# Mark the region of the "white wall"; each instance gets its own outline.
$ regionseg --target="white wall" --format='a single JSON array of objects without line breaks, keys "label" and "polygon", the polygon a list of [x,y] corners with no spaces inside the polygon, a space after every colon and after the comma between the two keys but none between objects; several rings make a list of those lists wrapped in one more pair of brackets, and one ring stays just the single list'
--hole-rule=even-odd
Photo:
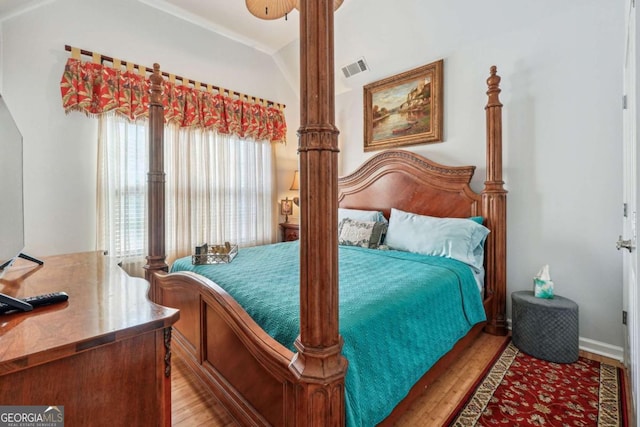
[{"label": "white wall", "polygon": [[[64,114],[61,104],[59,85],[65,63],[70,54],[63,49],[66,44],[149,66],[158,61],[164,71],[286,104],[287,119],[295,124],[299,109],[296,95],[277,67],[272,57],[134,1],[126,0],[57,0],[2,22],[2,80],[3,94],[24,136],[25,173],[26,253],[39,257],[52,254],[94,250],[96,222],[95,205],[96,184],[97,120],[78,113]],[[295,125],[289,131],[290,144],[276,148],[278,152],[295,151]]]},{"label": "white wall", "polygon": [[[621,230],[622,176],[621,109],[624,13],[623,3],[595,0],[487,1],[407,0],[391,3],[381,0],[370,0],[366,2],[346,1],[335,14],[336,86],[341,93],[336,98],[336,124],[340,130],[341,172],[346,175],[374,153],[363,152],[363,85],[444,58],[444,143],[406,147],[444,164],[479,165],[472,186],[480,191],[485,177],[485,82],[491,65],[497,65],[501,78],[504,127],[504,177],[508,191],[508,292],[532,288],[532,278],[543,264],[549,263],[558,294],[574,299],[580,305],[580,332],[584,345],[593,340],[616,346],[597,350],[621,354],[622,336],[621,320],[622,300],[621,257],[614,245]],[[338,68],[364,56],[372,70],[345,79]],[[300,46],[294,42],[277,54],[292,68],[299,66],[290,59]]]}]

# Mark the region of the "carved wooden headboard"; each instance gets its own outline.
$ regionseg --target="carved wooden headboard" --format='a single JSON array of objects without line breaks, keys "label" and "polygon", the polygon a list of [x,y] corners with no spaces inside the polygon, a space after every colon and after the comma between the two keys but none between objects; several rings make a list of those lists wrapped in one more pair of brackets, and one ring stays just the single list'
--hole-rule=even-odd
[{"label": "carved wooden headboard", "polygon": [[372,157],[353,173],[339,179],[339,206],[345,208],[378,210],[384,212],[388,219],[392,207],[417,214],[441,217],[467,217],[481,214],[481,195],[474,192],[469,185],[475,170],[474,166],[451,167],[439,164],[409,151],[389,150]]}]

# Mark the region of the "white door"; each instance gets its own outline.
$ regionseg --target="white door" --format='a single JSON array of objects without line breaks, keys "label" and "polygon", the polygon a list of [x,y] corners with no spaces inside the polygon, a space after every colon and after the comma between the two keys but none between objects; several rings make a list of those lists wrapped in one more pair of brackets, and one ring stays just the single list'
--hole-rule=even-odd
[{"label": "white door", "polygon": [[624,89],[623,132],[623,195],[624,199],[623,226],[623,233],[618,243],[618,248],[623,252],[623,309],[626,313],[625,342],[624,350],[625,364],[630,374],[632,398],[635,413],[640,425],[640,417],[637,413],[640,409],[640,295],[638,287],[638,277],[637,222],[637,206],[639,185],[637,170],[639,150],[637,129],[638,113],[637,103],[639,98],[638,89],[640,85],[638,80],[636,63],[638,56],[638,34],[636,30],[637,12],[635,5],[635,0],[625,0],[627,16],[626,23],[626,38],[624,72]]}]

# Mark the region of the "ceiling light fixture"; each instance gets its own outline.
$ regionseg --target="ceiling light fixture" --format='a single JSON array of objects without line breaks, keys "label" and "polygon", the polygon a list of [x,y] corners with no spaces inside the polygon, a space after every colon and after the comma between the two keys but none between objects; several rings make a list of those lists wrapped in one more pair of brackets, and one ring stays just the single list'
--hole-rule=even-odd
[{"label": "ceiling light fixture", "polygon": [[246,6],[250,13],[261,19],[270,20],[278,19],[286,16],[295,6],[295,0],[245,0]]},{"label": "ceiling light fixture", "polygon": [[[300,0],[245,0],[246,6],[250,13],[261,19],[269,20],[273,20],[285,17],[295,8],[300,11]],[[338,9],[342,4],[344,0],[334,0],[334,11]]]}]

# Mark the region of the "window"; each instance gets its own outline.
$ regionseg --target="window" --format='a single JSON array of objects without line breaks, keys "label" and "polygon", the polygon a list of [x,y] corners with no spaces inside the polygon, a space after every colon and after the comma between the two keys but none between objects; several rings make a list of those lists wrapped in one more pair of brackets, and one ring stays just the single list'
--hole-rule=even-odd
[{"label": "window", "polygon": [[99,142],[98,189],[98,243],[113,256],[124,258],[143,257],[146,251],[146,173],[148,166],[146,124],[141,122],[134,123],[115,116],[100,118],[99,131],[101,137]]},{"label": "window", "polygon": [[[273,239],[273,188],[273,148],[270,142],[245,139],[206,130],[165,126],[166,214],[166,251],[170,259],[191,254],[195,246],[205,243],[215,244],[227,241],[243,246],[271,243]],[[118,116],[100,117],[100,143],[98,207],[99,227],[98,243],[112,255],[121,258],[137,258],[146,254],[146,174],[148,169],[146,123],[140,122],[132,123]]]}]

